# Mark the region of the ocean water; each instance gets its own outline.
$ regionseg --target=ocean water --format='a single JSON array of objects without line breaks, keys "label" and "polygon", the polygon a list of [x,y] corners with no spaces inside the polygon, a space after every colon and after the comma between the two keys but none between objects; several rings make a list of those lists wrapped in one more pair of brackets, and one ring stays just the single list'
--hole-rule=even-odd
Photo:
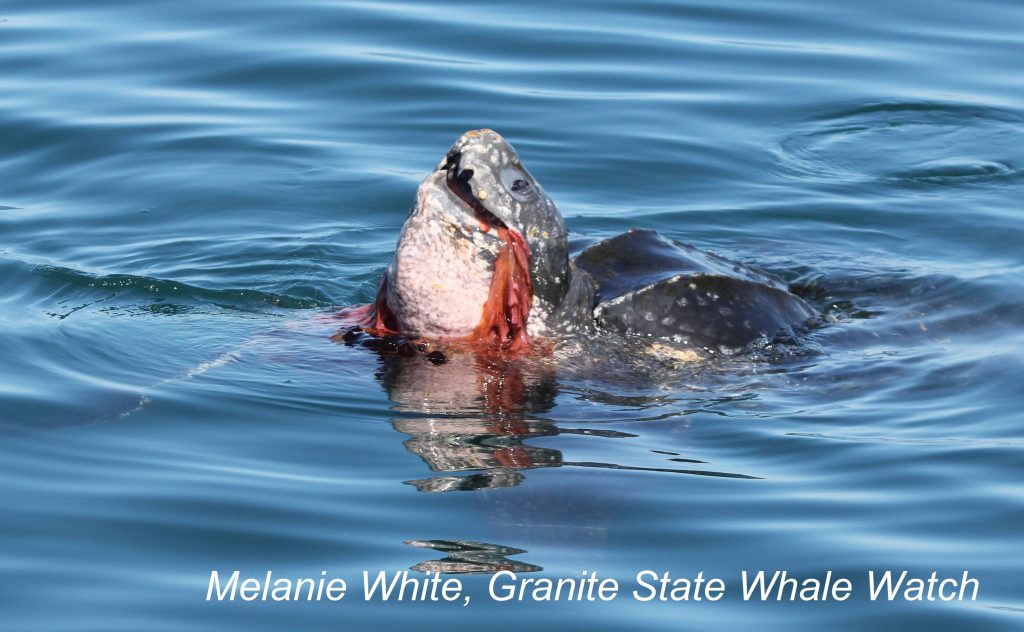
[{"label": "ocean water", "polygon": [[[1008,0],[917,2],[487,2],[79,2],[38,0],[0,2],[0,628],[13,630],[444,629],[541,627],[555,629],[1020,629],[1024,624],[1024,359],[1024,6]],[[481,126],[504,133],[561,209],[576,240],[597,239],[638,226],[772,271],[798,286],[823,315],[821,326],[656,380],[634,379],[628,360],[595,357],[612,368],[539,371],[519,364],[396,367],[367,350],[331,342],[333,310],[371,299],[419,183],[463,131]],[[345,577],[352,593],[339,603],[206,602],[212,570],[258,577]],[[487,582],[501,568],[529,577],[580,577],[584,571],[621,580],[623,594],[613,602],[501,603],[487,598]],[[444,570],[464,582],[471,604],[362,601],[360,572]],[[742,600],[741,571],[851,577],[855,595],[844,603]],[[870,601],[866,574],[888,570],[979,579],[976,602]],[[729,590],[720,602],[645,603],[628,598],[637,571],[724,578]],[[482,382],[505,389],[496,402],[481,394]]]}]

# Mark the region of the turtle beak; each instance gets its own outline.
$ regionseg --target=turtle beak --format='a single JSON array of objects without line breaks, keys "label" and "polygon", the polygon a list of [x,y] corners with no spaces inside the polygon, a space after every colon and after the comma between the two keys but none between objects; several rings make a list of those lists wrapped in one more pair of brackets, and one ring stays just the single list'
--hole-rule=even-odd
[{"label": "turtle beak", "polygon": [[486,207],[480,199],[473,192],[470,182],[474,175],[473,169],[463,168],[460,163],[462,155],[458,152],[453,152],[447,156],[445,163],[447,186],[451,192],[473,210],[477,219],[488,226],[498,228],[508,228],[505,222],[500,219]]}]

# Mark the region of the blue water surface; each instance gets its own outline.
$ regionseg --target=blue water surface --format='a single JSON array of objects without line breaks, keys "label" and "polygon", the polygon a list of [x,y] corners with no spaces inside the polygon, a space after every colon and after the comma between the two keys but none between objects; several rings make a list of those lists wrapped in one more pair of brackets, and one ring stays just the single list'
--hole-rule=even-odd
[{"label": "blue water surface", "polygon": [[[917,2],[699,1],[584,2],[8,1],[0,9],[0,628],[13,630],[544,629],[1020,629],[1024,624],[1024,424],[1024,220],[1024,6],[1011,0]],[[463,131],[481,126],[501,131],[557,203],[576,239],[603,238],[639,226],[769,270],[798,286],[823,315],[821,327],[683,371],[670,381],[632,380],[629,366],[537,372],[520,366],[418,366],[400,373],[374,353],[331,342],[333,309],[371,299],[419,183]],[[210,571],[344,578],[352,593],[340,603],[206,602]],[[533,577],[579,577],[584,571],[621,579],[624,594],[611,603],[496,603],[485,595],[489,574],[502,567]],[[470,605],[362,602],[360,572],[411,569],[456,572],[473,599]],[[829,572],[854,579],[854,597],[843,603],[744,602],[739,593],[741,571],[763,570],[822,578]],[[890,570],[980,579],[977,602],[869,601],[866,573]],[[730,590],[721,602],[643,603],[628,598],[634,575],[642,569],[725,578]],[[480,397],[482,382],[536,394],[530,407],[510,410]]]}]

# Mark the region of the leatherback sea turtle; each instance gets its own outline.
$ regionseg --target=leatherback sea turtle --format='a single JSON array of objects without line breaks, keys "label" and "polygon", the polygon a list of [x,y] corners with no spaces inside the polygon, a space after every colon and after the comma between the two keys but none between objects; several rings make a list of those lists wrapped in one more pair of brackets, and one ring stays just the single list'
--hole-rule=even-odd
[{"label": "leatherback sea turtle", "polygon": [[742,347],[759,338],[770,338],[816,315],[813,309],[774,276],[688,245],[676,243],[648,230],[633,230],[589,247],[572,260],[564,222],[558,208],[523,165],[515,149],[495,131],[485,129],[465,132],[419,187],[414,204],[399,237],[396,254],[384,274],[373,304],[344,309],[338,314],[347,328],[341,338],[408,353],[429,351],[433,360],[443,361],[436,345],[491,345],[511,353],[528,349],[534,340],[560,340],[575,334],[612,332],[621,336],[654,338],[671,348],[703,352]]}]

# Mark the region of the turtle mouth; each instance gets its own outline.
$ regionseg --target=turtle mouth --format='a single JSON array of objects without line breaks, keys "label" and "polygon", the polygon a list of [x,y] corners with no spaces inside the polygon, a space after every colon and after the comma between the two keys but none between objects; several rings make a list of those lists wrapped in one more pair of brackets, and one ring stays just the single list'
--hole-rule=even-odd
[{"label": "turtle mouth", "polygon": [[469,338],[478,342],[497,341],[502,347],[515,351],[526,349],[528,343],[527,324],[533,296],[529,267],[530,253],[525,240],[520,232],[510,227],[492,212],[475,196],[469,183],[474,174],[473,169],[460,167],[461,153],[455,152],[448,155],[446,161],[441,167],[446,170],[446,181],[449,191],[469,207],[485,233],[494,228],[501,244],[496,257],[493,274],[487,300],[482,310],[481,319]]},{"label": "turtle mouth", "polygon": [[492,228],[509,230],[507,224],[484,206],[482,202],[475,196],[469,183],[474,174],[474,170],[470,168],[462,168],[460,165],[461,155],[460,151],[448,155],[446,161],[440,168],[446,170],[446,184],[449,190],[472,210],[476,218],[480,223],[485,233]]}]

